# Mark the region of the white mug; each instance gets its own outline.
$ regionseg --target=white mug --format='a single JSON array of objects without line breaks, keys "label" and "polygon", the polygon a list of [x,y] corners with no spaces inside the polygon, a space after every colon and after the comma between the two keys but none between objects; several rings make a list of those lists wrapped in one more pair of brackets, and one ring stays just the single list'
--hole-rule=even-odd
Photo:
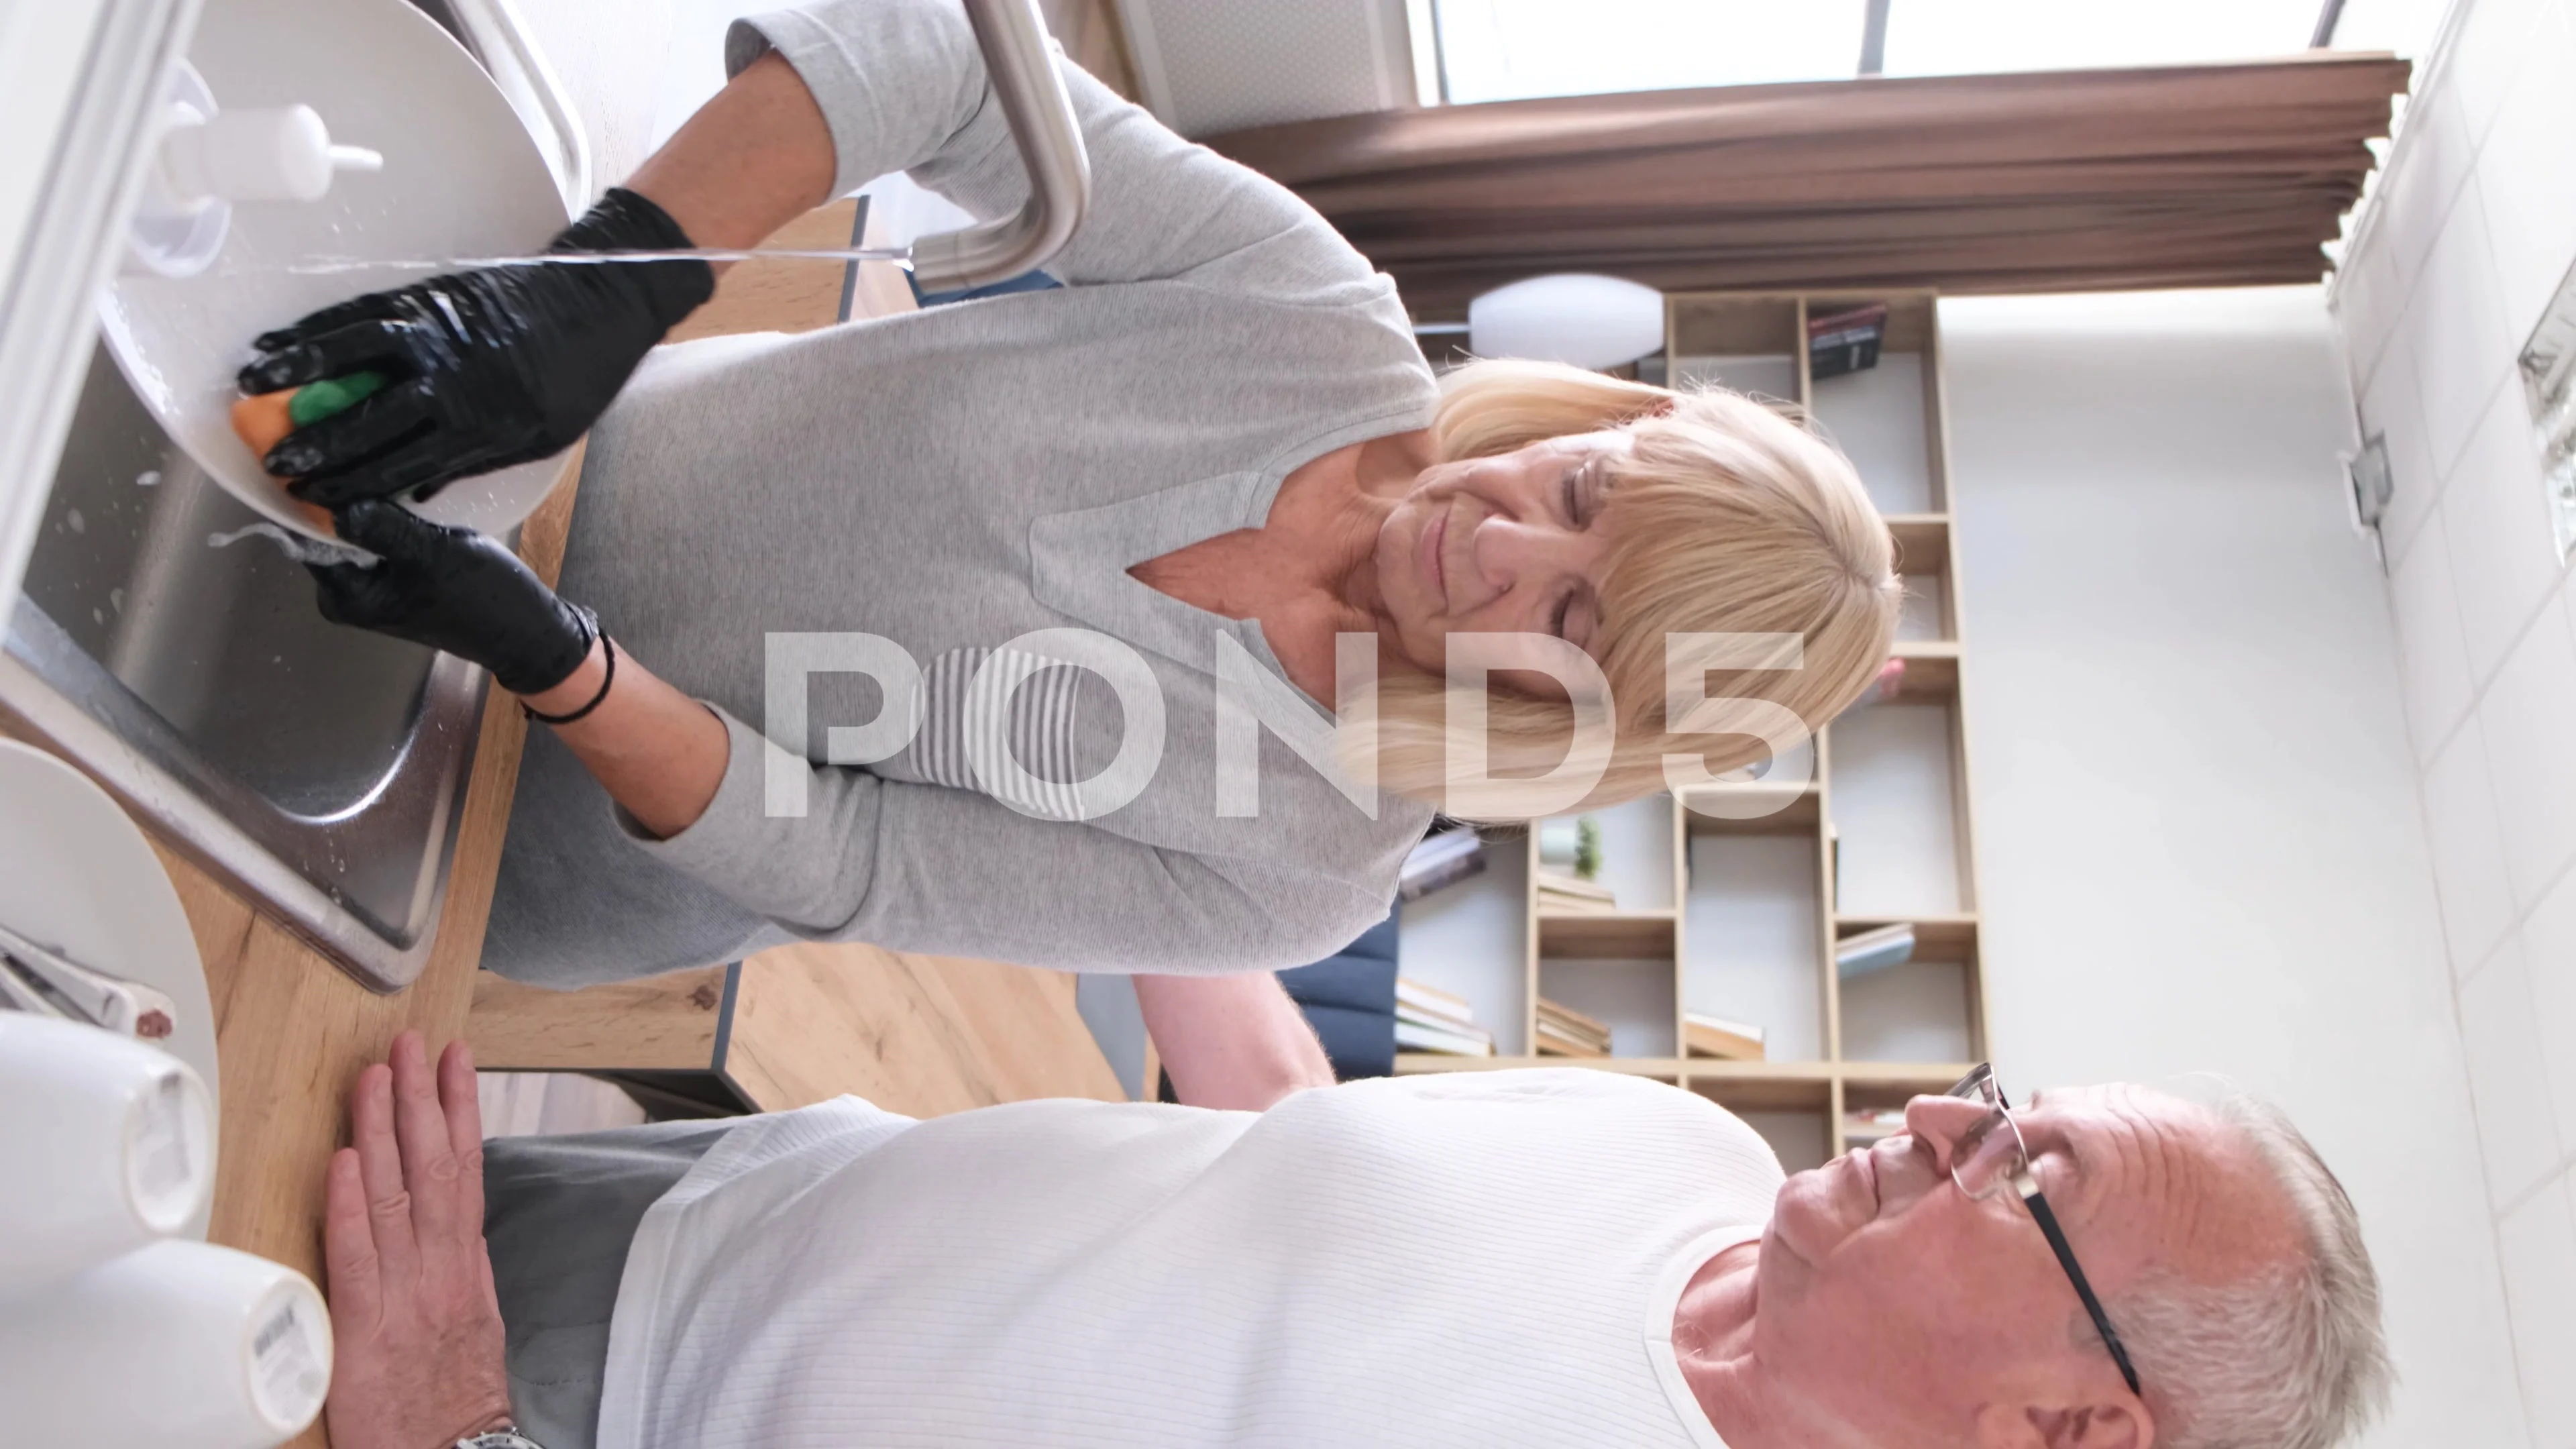
[{"label": "white mug", "polygon": [[0,1013],[0,1293],[73,1273],[181,1230],[198,1213],[212,1187],[215,1132],[210,1101],[203,1083],[188,1065],[156,1047],[87,1025],[15,1012]]},{"label": "white mug", "polygon": [[235,1250],[187,1240],[163,1240],[66,1278],[0,1300],[0,1407],[10,1443],[83,1445],[98,1449],[268,1449],[301,1432],[321,1410],[329,1382],[333,1347],[325,1304],[308,1279],[290,1268]]}]

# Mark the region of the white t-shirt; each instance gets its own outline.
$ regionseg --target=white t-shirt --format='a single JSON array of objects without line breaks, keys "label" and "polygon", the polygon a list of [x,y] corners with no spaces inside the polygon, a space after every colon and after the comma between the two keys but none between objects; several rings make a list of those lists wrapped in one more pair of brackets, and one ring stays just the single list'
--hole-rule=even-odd
[{"label": "white t-shirt", "polygon": [[603,1449],[844,1449],[857,1445],[1228,1445],[1723,1446],[1681,1378],[1670,1344],[1673,1309],[1690,1275],[1717,1252],[1760,1235],[1783,1175],[1759,1135],[1708,1100],[1664,1085],[1597,1071],[1565,1069],[1386,1078],[1296,1094],[1263,1114],[1061,1100],[1004,1105],[918,1123],[848,1098],[738,1127],[644,1217],[629,1255],[614,1316],[598,1441]]}]

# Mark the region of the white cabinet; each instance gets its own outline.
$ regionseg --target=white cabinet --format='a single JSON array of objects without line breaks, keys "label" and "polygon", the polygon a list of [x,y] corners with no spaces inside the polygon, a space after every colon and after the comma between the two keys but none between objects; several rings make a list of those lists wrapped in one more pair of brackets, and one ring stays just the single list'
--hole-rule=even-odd
[{"label": "white cabinet", "polygon": [[198,11],[197,0],[15,0],[0,7],[0,172],[0,609],[15,596],[95,335],[92,299],[119,252],[124,222],[140,179],[140,146],[166,65],[182,52]]}]

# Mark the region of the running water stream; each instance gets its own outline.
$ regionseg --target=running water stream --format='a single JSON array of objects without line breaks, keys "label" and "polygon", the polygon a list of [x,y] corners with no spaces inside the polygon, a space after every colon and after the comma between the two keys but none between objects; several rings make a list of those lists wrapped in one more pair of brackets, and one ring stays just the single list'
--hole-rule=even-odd
[{"label": "running water stream", "polygon": [[715,263],[761,260],[888,262],[909,270],[913,261],[912,248],[906,246],[803,249],[722,249],[712,248],[559,253],[506,257],[471,257],[440,259],[372,259],[319,257],[300,262],[243,268],[239,271],[276,270],[298,275],[321,275],[388,270],[436,272],[499,267],[636,264],[692,259]]}]

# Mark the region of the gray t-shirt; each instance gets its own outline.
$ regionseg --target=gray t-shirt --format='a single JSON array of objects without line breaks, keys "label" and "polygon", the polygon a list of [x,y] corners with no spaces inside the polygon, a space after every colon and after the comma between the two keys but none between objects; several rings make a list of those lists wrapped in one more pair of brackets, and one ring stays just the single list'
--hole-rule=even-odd
[{"label": "gray t-shirt", "polygon": [[[1438,395],[1393,286],[1284,188],[1181,139],[1068,66],[1095,184],[1082,230],[1047,267],[1066,286],[804,333],[714,339],[658,349],[593,432],[561,582],[635,657],[724,715],[733,742],[724,784],[702,819],[666,842],[644,839],[549,733],[531,739],[502,866],[484,964],[519,979],[566,987],[721,961],[789,938],[841,939],[1074,970],[1206,973],[1279,968],[1327,956],[1383,916],[1429,807],[1380,793],[1372,817],[1264,729],[1257,817],[1217,815],[1215,685],[1221,636],[1284,682],[1258,625],[1197,611],[1128,577],[1129,566],[1226,531],[1260,526],[1286,473],[1344,444],[1428,426]],[[773,47],[797,69],[830,123],[843,192],[897,169],[986,218],[1017,209],[1026,181],[961,8],[949,0],[842,0],[736,22],[727,44],[734,72]],[[764,679],[772,635],[851,631],[893,640],[923,669],[925,716],[909,748],[870,767],[824,764],[825,726],[863,724],[879,698],[854,676],[815,675],[801,817],[764,809]],[[1130,722],[1107,681],[1022,644],[1040,672],[1012,696],[969,687],[992,652],[1042,628],[1094,630],[1132,646],[1159,685],[1166,718],[1161,766],[1134,800],[1089,820],[1079,787],[1113,760]],[[975,739],[1005,738],[1032,780],[991,793],[968,757]]]}]

